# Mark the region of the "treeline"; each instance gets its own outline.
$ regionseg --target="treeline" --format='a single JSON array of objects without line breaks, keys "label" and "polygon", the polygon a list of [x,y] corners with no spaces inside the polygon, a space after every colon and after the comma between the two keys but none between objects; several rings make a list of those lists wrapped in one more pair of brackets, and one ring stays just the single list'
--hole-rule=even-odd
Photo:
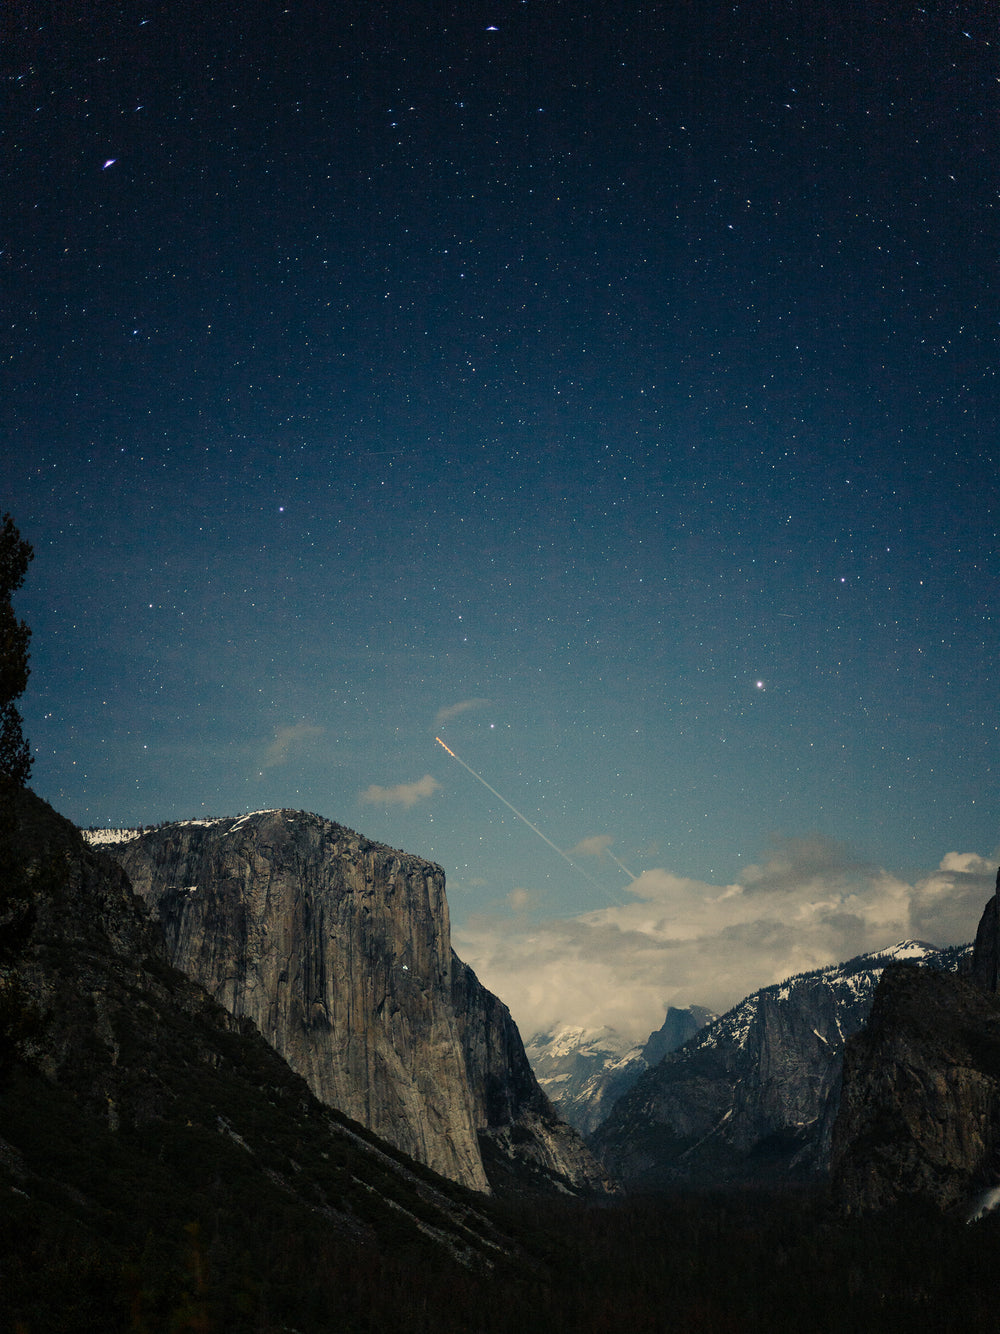
[{"label": "treeline", "polygon": [[517,1234],[523,1250],[487,1274],[464,1268],[432,1245],[413,1247],[412,1234],[400,1233],[399,1247],[378,1250],[324,1223],[269,1205],[235,1214],[198,1211],[197,1199],[180,1197],[128,1240],[49,1232],[38,1214],[10,1246],[19,1210],[0,1218],[0,1257],[6,1268],[5,1289],[16,1296],[17,1330],[27,1333],[199,1330],[204,1334],[276,1334],[281,1328],[311,1334],[542,1334],[802,1334],[855,1334],[860,1329],[883,1331],[986,1329],[994,1326],[1000,1221],[991,1218],[971,1228],[926,1211],[906,1209],[885,1217],[847,1221],[833,1215],[821,1192],[742,1192],[634,1200],[608,1208],[560,1203],[493,1206],[507,1235]]}]

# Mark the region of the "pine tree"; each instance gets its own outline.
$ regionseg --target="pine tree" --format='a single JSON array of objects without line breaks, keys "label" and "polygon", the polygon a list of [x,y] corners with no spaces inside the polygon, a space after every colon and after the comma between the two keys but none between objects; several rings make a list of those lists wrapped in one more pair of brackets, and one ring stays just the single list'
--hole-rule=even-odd
[{"label": "pine tree", "polygon": [[11,597],[21,586],[34,553],[30,544],[23,541],[9,513],[4,515],[0,532],[0,785],[10,783],[18,787],[26,786],[32,762],[28,744],[23,735],[21,716],[14,703],[25,690],[29,673],[28,660],[29,627],[15,617]]},{"label": "pine tree", "polygon": [[33,886],[16,838],[15,798],[26,784],[32,763],[28,745],[22,734],[21,717],[14,703],[25,690],[29,673],[28,662],[29,627],[15,617],[10,597],[23,583],[33,552],[30,545],[22,539],[9,514],[4,514],[0,531],[0,1088],[6,1082],[10,1069],[26,1042],[39,1030],[39,1013],[16,970],[18,954],[30,934],[35,918]]}]

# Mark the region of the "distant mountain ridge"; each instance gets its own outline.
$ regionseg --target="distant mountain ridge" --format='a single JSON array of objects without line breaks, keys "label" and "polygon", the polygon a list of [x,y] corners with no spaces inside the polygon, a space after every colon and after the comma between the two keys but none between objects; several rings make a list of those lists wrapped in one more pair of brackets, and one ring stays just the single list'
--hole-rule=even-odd
[{"label": "distant mountain ridge", "polygon": [[880,975],[887,965],[905,958],[943,971],[956,971],[970,946],[939,949],[922,942],[908,941],[795,977],[753,993],[643,1075],[617,1103],[589,1141],[609,1170],[632,1189],[656,1189],[679,1183],[698,1184],[813,1176],[828,1170],[833,1123],[838,1109],[844,1042],[866,1023]]},{"label": "distant mountain ridge", "polygon": [[668,1052],[679,1047],[715,1016],[703,1006],[683,1008],[668,1007],[663,1025],[643,1043],[632,1043],[612,1028],[590,1029],[565,1025],[535,1034],[526,1045],[526,1052],[540,1084],[562,1116],[584,1135],[593,1132],[607,1116],[616,1100],[628,1091],[646,1069],[655,1064]]}]

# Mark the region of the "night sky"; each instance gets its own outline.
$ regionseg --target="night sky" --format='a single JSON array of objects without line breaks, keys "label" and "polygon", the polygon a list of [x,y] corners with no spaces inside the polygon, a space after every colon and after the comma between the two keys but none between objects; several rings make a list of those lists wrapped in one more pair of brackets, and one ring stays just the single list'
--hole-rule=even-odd
[{"label": "night sky", "polygon": [[[727,1005],[751,986],[925,929],[938,942],[971,938],[996,865],[998,824],[997,591],[998,38],[995,8],[969,3],[770,2],[591,5],[542,0],[411,3],[61,4],[7,0],[3,23],[1,500],[36,553],[16,609],[32,627],[32,675],[22,704],[36,790],[78,824],[126,825],[290,805],[314,811],[444,865],[457,946],[527,1025],[591,1017],[617,995],[620,1023],[649,1030],[665,1000]],[[437,734],[502,800],[435,744]]]}]

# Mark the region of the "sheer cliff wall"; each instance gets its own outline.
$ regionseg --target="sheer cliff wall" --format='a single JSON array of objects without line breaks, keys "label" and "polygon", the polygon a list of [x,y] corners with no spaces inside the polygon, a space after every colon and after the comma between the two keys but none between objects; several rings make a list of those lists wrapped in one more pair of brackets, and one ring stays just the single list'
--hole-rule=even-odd
[{"label": "sheer cliff wall", "polygon": [[477,1190],[490,1190],[480,1135],[493,1146],[508,1140],[534,1144],[549,1174],[583,1190],[606,1180],[575,1133],[558,1121],[533,1076],[511,1017],[452,953],[444,874],[434,863],[371,842],[349,829],[303,811],[279,810],[228,819],[171,824],[109,848],[164,929],[171,960],[235,1015],[248,1017],[316,1094],[432,1168]]}]

